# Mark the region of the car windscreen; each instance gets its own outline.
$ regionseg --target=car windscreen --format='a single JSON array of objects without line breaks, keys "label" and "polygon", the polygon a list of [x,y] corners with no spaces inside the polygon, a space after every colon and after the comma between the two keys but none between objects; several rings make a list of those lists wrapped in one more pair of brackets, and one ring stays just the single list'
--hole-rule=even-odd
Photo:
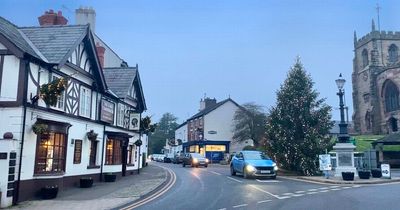
[{"label": "car windscreen", "polygon": [[197,153],[192,153],[191,156],[195,158],[203,158],[203,156],[201,154]]},{"label": "car windscreen", "polygon": [[265,160],[270,159],[266,154],[259,152],[253,152],[249,153],[243,153],[245,159],[258,160]]}]

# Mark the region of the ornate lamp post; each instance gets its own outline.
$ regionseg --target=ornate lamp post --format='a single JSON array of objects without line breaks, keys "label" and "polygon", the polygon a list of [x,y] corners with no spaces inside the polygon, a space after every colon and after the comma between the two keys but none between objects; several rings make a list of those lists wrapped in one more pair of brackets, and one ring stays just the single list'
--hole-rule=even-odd
[{"label": "ornate lamp post", "polygon": [[344,88],[343,88],[346,81],[343,77],[342,79],[342,74],[340,74],[338,79],[335,80],[336,83],[339,91],[337,94],[339,97],[340,121],[339,126],[340,130],[338,138],[340,144],[341,143],[349,143],[349,137],[347,127],[348,125],[345,120],[344,105],[344,99],[343,101],[344,93]]},{"label": "ornate lamp post", "polygon": [[339,96],[340,116],[341,117],[339,125],[340,131],[338,137],[338,142],[332,147],[336,153],[336,161],[335,176],[342,176],[342,172],[352,172],[356,175],[356,169],[354,166],[354,152],[355,146],[349,142],[349,137],[347,128],[347,124],[345,120],[344,105],[344,85],[346,80],[345,80],[340,73],[338,80],[337,78],[335,81],[339,91],[337,94]]}]

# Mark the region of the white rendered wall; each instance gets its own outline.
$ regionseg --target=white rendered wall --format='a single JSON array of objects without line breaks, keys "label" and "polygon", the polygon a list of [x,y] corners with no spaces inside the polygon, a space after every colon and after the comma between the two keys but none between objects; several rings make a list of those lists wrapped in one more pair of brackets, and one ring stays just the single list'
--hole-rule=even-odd
[{"label": "white rendered wall", "polygon": [[16,57],[12,55],[8,55],[10,56],[4,56],[3,71],[2,75],[3,75],[0,92],[0,101],[16,101],[18,88],[19,80],[18,81],[20,65],[20,60]]},{"label": "white rendered wall", "polygon": [[[234,103],[229,101],[216,109],[204,116],[204,138],[208,140],[220,140],[229,141],[232,139],[233,133],[232,131],[233,119],[235,113],[238,108]],[[216,134],[209,134],[208,131],[216,131]]]},{"label": "white rendered wall", "polygon": [[[232,141],[233,135],[233,121],[235,113],[239,108],[233,102],[232,103],[230,100],[213,111],[204,116],[204,135],[205,139],[209,140],[224,141],[231,141],[229,151],[230,153],[235,152],[242,150],[244,146],[249,145],[253,145],[253,141],[249,140],[244,142],[236,142]],[[208,131],[216,131],[216,134],[209,134]]]}]

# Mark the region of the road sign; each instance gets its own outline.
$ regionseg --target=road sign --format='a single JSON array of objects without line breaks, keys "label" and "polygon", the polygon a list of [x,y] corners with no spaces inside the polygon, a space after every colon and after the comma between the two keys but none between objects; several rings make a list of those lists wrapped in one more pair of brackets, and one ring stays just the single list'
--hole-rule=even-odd
[{"label": "road sign", "polygon": [[331,158],[330,154],[322,154],[324,155],[319,155],[319,163],[320,169],[321,171],[325,171],[332,170],[331,159]]},{"label": "road sign", "polygon": [[381,164],[381,168],[382,176],[383,178],[387,178],[389,179],[391,178],[390,165],[388,164]]}]

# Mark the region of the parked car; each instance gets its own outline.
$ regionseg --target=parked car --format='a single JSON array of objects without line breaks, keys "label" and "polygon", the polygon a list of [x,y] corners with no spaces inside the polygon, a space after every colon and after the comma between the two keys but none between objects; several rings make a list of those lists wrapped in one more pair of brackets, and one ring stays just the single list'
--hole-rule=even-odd
[{"label": "parked car", "polygon": [[162,162],[164,161],[164,154],[154,154],[153,153],[152,158],[153,161]]},{"label": "parked car", "polygon": [[173,158],[173,154],[168,153],[164,155],[163,160],[164,163],[171,163]]},{"label": "parked car", "polygon": [[193,167],[197,167],[201,166],[208,167],[209,160],[200,154],[198,153],[186,153],[183,158],[182,160],[182,164],[184,168],[187,165],[189,165]]},{"label": "parked car", "polygon": [[173,160],[172,158],[172,162],[175,164],[179,164],[182,163],[184,155],[185,154],[181,153],[179,154],[175,154]]},{"label": "parked car", "polygon": [[238,173],[242,173],[244,178],[257,177],[269,177],[275,179],[278,168],[275,162],[269,157],[265,153],[258,151],[252,151],[241,151],[236,154],[232,159],[230,166],[230,171],[232,176]]}]

